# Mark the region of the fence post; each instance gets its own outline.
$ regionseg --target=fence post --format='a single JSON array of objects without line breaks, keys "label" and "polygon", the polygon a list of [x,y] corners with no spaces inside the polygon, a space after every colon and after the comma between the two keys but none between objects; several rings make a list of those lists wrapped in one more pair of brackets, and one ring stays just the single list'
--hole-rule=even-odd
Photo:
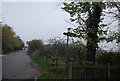
[{"label": "fence post", "polygon": [[108,63],[108,79],[110,79],[110,63]]},{"label": "fence post", "polygon": [[69,74],[69,79],[72,79],[72,63],[70,63]]}]

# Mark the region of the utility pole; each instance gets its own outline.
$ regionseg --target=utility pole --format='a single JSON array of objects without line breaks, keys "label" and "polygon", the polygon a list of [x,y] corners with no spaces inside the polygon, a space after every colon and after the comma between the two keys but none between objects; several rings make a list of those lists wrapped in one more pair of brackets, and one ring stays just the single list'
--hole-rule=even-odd
[{"label": "utility pole", "polygon": [[62,34],[67,36],[67,42],[66,49],[65,62],[65,70],[67,74],[68,72],[67,68],[68,70],[68,66],[69,58],[68,60],[69,56],[68,53],[69,55],[68,51],[69,53],[69,44],[68,46],[69,41],[69,37],[75,37],[77,35],[75,34],[70,32],[70,28],[69,27],[67,33],[65,32]]},{"label": "utility pole", "polygon": [[69,28],[67,33],[65,32],[62,34],[67,36],[67,40],[66,49],[65,62],[65,70],[67,73],[68,65],[68,43],[70,34],[70,30]]}]

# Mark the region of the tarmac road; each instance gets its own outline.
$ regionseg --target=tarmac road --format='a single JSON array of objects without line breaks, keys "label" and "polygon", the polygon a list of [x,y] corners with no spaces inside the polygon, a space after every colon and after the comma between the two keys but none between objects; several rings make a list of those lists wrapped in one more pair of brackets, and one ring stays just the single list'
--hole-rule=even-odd
[{"label": "tarmac road", "polygon": [[2,77],[2,55],[0,55],[0,81],[1,81]]},{"label": "tarmac road", "polygon": [[39,70],[37,68],[36,63],[35,65],[27,54],[26,51],[22,50],[21,51],[15,52],[10,54],[6,56],[3,56],[2,59],[2,79],[33,79],[39,74]]}]

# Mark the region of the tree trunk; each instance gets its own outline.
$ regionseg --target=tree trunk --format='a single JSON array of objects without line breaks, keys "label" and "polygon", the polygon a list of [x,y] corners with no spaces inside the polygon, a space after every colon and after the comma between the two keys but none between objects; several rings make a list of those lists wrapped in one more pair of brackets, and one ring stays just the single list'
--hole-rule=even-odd
[{"label": "tree trunk", "polygon": [[[95,60],[96,50],[98,47],[98,37],[97,32],[98,34],[98,28],[100,20],[101,13],[102,11],[101,7],[97,4],[94,4],[92,8],[93,9],[92,13],[89,13],[89,16],[86,22],[87,28],[87,39],[88,37],[87,42],[87,61],[89,61],[95,63]],[[93,3],[95,3],[94,1]]]}]

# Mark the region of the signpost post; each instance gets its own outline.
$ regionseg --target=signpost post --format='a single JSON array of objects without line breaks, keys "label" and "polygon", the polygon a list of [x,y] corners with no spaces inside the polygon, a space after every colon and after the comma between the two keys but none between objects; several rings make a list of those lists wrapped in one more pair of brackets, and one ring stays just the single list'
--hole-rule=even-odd
[{"label": "signpost post", "polygon": [[69,29],[67,33],[63,32],[65,33],[62,34],[67,36],[67,40],[66,49],[65,62],[65,70],[67,74],[67,70],[68,66],[67,68],[68,64],[67,66],[68,62],[68,43],[70,34],[70,30]]},{"label": "signpost post", "polygon": [[67,36],[67,42],[66,49],[65,62],[65,70],[67,74],[68,72],[67,68],[68,70],[68,62],[69,54],[68,56],[69,52],[68,54],[69,50],[69,45],[68,44],[70,35],[72,38],[72,36],[75,37],[75,34],[70,32],[70,28],[68,28],[68,32],[65,32],[62,34]]}]

